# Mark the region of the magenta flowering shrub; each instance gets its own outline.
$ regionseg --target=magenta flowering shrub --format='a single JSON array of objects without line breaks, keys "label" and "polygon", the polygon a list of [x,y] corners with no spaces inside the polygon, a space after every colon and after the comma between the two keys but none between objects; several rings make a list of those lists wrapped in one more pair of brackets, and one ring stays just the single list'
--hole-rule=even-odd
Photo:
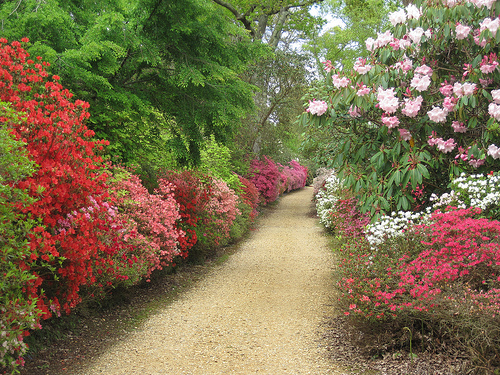
[{"label": "magenta flowering shrub", "polygon": [[306,185],[307,175],[308,171],[307,167],[301,166],[297,161],[293,160],[289,162],[289,166],[280,166],[282,169],[281,173],[286,176],[286,182],[285,191],[288,192],[302,188]]},{"label": "magenta flowering shrub", "polygon": [[250,211],[249,216],[250,222],[253,222],[258,214],[257,208],[259,207],[260,197],[259,192],[254,184],[249,180],[241,176],[238,176],[242,187],[240,195],[240,200],[245,204],[250,207]]},{"label": "magenta flowering shrub", "polygon": [[368,214],[360,212],[358,203],[356,198],[350,197],[352,198],[338,199],[329,213],[331,222],[330,226],[331,230],[343,236],[356,237],[362,237],[365,233],[364,228],[371,222],[370,217]]},{"label": "magenta flowering shrub", "polygon": [[476,208],[435,212],[426,224],[422,224],[409,228],[404,236],[391,239],[373,249],[361,236],[345,242],[340,251],[340,280],[338,284],[341,292],[340,300],[344,308],[344,314],[367,324],[390,321],[396,331],[417,321],[422,321],[438,335],[456,334],[453,339],[476,348],[480,346],[492,356],[492,363],[500,364],[500,338],[497,333],[500,316],[500,222],[476,217],[481,211]]},{"label": "magenta flowering shrub", "polygon": [[282,175],[274,161],[266,156],[263,156],[262,160],[255,159],[250,162],[249,175],[248,179],[252,182],[259,191],[263,199],[263,203],[266,204],[270,203],[278,199],[280,187],[282,184]]},{"label": "magenta flowering shrub", "polygon": [[145,277],[149,278],[150,274],[155,270],[171,264],[173,260],[180,252],[177,245],[179,238],[183,233],[177,230],[177,221],[181,218],[177,203],[172,192],[173,186],[166,181],[160,179],[158,188],[155,194],[150,194],[146,188],[142,185],[139,177],[115,166],[115,175],[120,174],[120,178],[115,178],[111,190],[119,210],[119,215],[129,224],[127,230],[139,233],[138,246],[142,247],[141,259],[147,266]]}]

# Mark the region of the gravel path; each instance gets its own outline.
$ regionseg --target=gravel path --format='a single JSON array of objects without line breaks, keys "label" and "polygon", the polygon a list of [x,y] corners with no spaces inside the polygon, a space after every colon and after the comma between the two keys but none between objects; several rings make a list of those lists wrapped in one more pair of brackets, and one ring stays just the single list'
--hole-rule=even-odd
[{"label": "gravel path", "polygon": [[173,303],[148,320],[141,328],[91,362],[86,368],[82,368],[78,375],[115,374],[133,375],[192,374],[341,374],[341,369],[327,358],[321,339],[322,333],[321,322],[332,313],[334,294],[332,276],[333,258],[317,220],[310,215],[311,208],[312,188],[306,188],[283,197],[274,211],[261,220],[258,230],[242,243],[239,250],[220,266],[216,266],[204,279]]}]

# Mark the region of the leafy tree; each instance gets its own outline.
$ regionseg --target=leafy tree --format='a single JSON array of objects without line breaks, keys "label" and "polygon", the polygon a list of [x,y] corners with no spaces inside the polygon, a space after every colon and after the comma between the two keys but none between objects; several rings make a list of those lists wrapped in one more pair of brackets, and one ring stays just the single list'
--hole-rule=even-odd
[{"label": "leafy tree", "polygon": [[[173,153],[182,164],[193,164],[199,160],[199,151],[206,135],[214,134],[219,141],[228,138],[241,118],[252,108],[252,87],[239,78],[253,54],[253,48],[241,30],[221,15],[213,4],[200,0],[139,0],[129,1],[47,0],[43,2],[32,0],[3,1],[0,8],[4,36],[13,39],[27,36],[32,40],[29,53],[44,56],[57,71],[65,85],[80,98],[91,103],[92,115],[88,123],[98,136],[111,142],[109,152],[127,161],[155,161],[158,156]],[[159,156],[162,163],[172,159],[167,156]]]}]

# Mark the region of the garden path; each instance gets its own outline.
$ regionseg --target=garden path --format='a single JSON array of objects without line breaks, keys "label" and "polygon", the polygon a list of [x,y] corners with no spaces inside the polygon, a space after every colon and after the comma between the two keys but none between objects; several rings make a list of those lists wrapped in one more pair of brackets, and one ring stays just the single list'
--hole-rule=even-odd
[{"label": "garden path", "polygon": [[334,295],[332,275],[334,260],[317,219],[311,215],[312,188],[306,188],[284,196],[270,214],[261,219],[259,227],[226,262],[213,268],[206,277],[167,307],[146,321],[144,325],[78,371],[78,375],[117,374],[129,375],[192,374],[342,374],[341,368],[327,358],[322,340],[322,322],[332,314]]}]

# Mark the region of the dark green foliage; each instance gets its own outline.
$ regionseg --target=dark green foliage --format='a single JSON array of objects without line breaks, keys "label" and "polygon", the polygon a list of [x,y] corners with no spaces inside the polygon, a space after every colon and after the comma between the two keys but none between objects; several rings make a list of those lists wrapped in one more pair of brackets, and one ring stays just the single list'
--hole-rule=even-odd
[{"label": "dark green foliage", "polygon": [[109,153],[127,162],[151,161],[166,166],[176,160],[184,164],[196,164],[199,160],[199,151],[205,137],[212,134],[222,141],[230,136],[239,120],[253,106],[251,86],[238,78],[252,56],[252,46],[248,39],[234,24],[229,22],[209,2],[198,0],[171,0],[97,1],[75,0],[65,1],[49,0],[42,2],[28,0],[23,2],[7,1],[0,6],[0,18],[3,24],[3,35],[10,40],[29,37],[32,43],[29,51],[33,56],[40,55],[52,63],[52,68],[62,79],[62,83],[79,98],[91,104],[91,117],[88,125],[95,131],[98,138],[104,138],[110,141]]}]

